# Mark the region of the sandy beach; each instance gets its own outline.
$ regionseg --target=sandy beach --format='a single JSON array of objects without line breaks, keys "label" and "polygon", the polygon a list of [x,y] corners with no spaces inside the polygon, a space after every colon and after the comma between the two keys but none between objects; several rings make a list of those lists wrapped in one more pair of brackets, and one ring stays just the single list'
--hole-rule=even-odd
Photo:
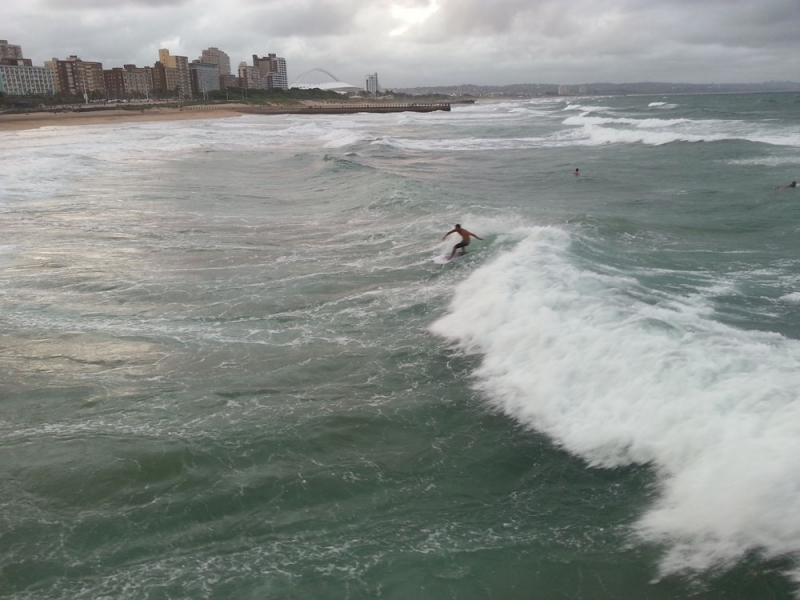
[{"label": "sandy beach", "polygon": [[127,110],[123,109],[91,112],[75,112],[71,111],[57,112],[34,112],[19,114],[6,114],[0,115],[0,131],[24,130],[45,127],[101,124],[135,122],[221,118],[241,116],[235,104],[222,106],[206,107],[200,106],[181,109],[175,108],[155,108],[151,107],[140,110]]},{"label": "sandy beach", "polygon": [[[56,126],[87,125],[170,120],[211,119],[235,117],[245,114],[293,114],[306,112],[310,109],[329,114],[351,114],[355,112],[398,112],[404,110],[419,112],[429,112],[431,106],[438,104],[429,102],[413,103],[400,102],[366,103],[349,101],[341,103],[325,101],[300,100],[296,105],[269,104],[258,106],[233,103],[210,105],[192,105],[179,108],[156,107],[144,105],[135,109],[126,108],[90,109],[82,111],[33,111],[29,113],[0,114],[0,131],[24,130]],[[481,99],[487,102],[499,102],[503,99]]]}]

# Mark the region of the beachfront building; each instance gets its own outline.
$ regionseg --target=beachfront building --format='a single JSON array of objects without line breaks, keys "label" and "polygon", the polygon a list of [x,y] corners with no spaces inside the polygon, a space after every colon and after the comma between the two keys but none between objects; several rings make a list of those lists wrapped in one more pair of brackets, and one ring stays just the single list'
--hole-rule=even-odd
[{"label": "beachfront building", "polygon": [[152,67],[137,67],[132,64],[127,64],[123,66],[124,71],[123,77],[126,95],[129,98],[148,98],[153,91]]},{"label": "beachfront building", "polygon": [[220,90],[220,73],[219,66],[215,64],[204,63],[196,60],[189,64],[189,68],[191,77],[192,91],[196,95],[205,97],[206,92]]},{"label": "beachfront building", "polygon": [[188,57],[183,56],[171,55],[168,49],[159,49],[159,61],[166,70],[165,75],[166,92],[174,92],[178,98],[186,100],[191,99],[192,95],[191,75],[189,69]]},{"label": "beachfront building", "polygon": [[261,75],[261,80],[266,84],[265,89],[272,90],[289,90],[289,79],[286,73],[286,59],[274,54],[268,54],[259,58],[255,53],[253,56],[253,66],[256,67]]},{"label": "beachfront building", "polygon": [[0,64],[0,92],[10,96],[15,95],[51,95],[55,93],[55,87],[51,71],[45,67],[38,67],[30,65],[18,65]]},{"label": "beachfront building", "polygon": [[288,90],[288,79],[285,59],[281,57],[277,57],[273,52],[264,57],[259,57],[253,54],[253,66],[259,70],[261,80],[265,84],[264,89],[275,89]]},{"label": "beachfront building", "polygon": [[0,40],[0,62],[4,59],[23,59],[23,55],[21,46],[17,45],[9,44],[7,40]]},{"label": "beachfront building", "polygon": [[374,96],[378,94],[379,90],[378,75],[376,73],[366,75],[365,90],[369,95]]},{"label": "beachfront building", "polygon": [[267,89],[267,82],[262,81],[261,74],[257,67],[248,65],[243,61],[238,64],[239,81],[242,88],[249,89]]},{"label": "beachfront building", "polygon": [[9,95],[51,95],[55,93],[55,87],[51,71],[45,67],[34,67],[31,60],[23,57],[21,46],[9,44],[7,40],[0,40],[0,92]]},{"label": "beachfront building", "polygon": [[215,47],[211,47],[202,51],[198,61],[194,61],[199,63],[217,65],[219,70],[220,75],[231,75],[231,65],[229,56],[226,53]]},{"label": "beachfront building", "polygon": [[129,64],[121,68],[117,67],[103,71],[106,94],[108,99],[117,99],[148,98],[153,89],[151,71],[150,67],[139,68],[134,65]]},{"label": "beachfront building", "polygon": [[[160,61],[155,63],[152,71],[153,75],[153,82],[154,94],[160,98],[177,98],[181,99],[185,98],[184,93],[185,87],[182,87],[182,81],[178,69],[164,66]],[[191,88],[188,93],[191,95]]]},{"label": "beachfront building", "polygon": [[166,72],[167,68],[159,61],[154,64],[152,71],[152,77],[154,96],[161,98],[166,97],[168,93]]},{"label": "beachfront building", "polygon": [[105,97],[105,87],[102,63],[82,60],[74,54],[63,61],[57,58],[45,62],[45,66],[52,71],[56,92],[58,93],[83,96],[86,102],[90,96],[99,97]]},{"label": "beachfront building", "polygon": [[118,67],[110,69],[103,70],[104,82],[107,98],[113,100],[126,98],[126,91],[124,83],[124,69]]},{"label": "beachfront building", "polygon": [[220,83],[220,88],[224,90],[230,88],[238,88],[243,87],[240,82],[240,78],[236,75],[230,74],[227,75],[221,74],[219,79]]}]

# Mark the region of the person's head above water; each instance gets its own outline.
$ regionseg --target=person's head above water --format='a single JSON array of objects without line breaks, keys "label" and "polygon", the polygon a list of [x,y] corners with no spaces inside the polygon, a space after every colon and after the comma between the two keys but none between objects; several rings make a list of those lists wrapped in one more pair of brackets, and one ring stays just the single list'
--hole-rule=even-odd
[{"label": "person's head above water", "polygon": [[460,224],[456,224],[455,227],[455,229],[459,229],[461,228]]},{"label": "person's head above water", "polygon": [[788,186],[793,188],[797,186],[797,183],[798,182],[794,181]]}]

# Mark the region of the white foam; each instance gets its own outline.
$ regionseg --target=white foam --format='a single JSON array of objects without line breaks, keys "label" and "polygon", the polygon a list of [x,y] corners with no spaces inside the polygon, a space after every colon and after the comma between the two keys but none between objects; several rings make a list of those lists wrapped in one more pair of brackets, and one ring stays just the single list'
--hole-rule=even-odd
[{"label": "white foam", "polygon": [[402,150],[439,152],[448,151],[464,151],[512,149],[540,147],[547,144],[547,139],[534,137],[526,138],[448,138],[426,139],[416,139],[381,137],[371,143],[377,145],[384,145]]},{"label": "white foam", "polygon": [[646,119],[599,117],[592,117],[584,115],[578,116],[570,116],[562,122],[567,125],[596,125],[619,124],[632,125],[638,128],[666,128],[693,122],[688,119],[674,119],[670,120],[650,118]]},{"label": "white foam", "polygon": [[579,115],[570,116],[563,120],[564,125],[577,127],[582,133],[582,143],[586,145],[598,145],[612,143],[642,143],[650,145],[660,145],[679,141],[688,142],[735,140],[744,140],[778,146],[800,147],[800,128],[789,128],[784,126],[774,130],[769,123],[747,123],[739,121],[681,119],[666,119],[596,116],[584,112]]},{"label": "white foam", "polygon": [[597,106],[574,104],[566,104],[568,105],[561,110],[565,110],[563,111],[574,110],[579,111],[587,113],[594,112],[601,112],[614,110],[609,107],[605,106]]},{"label": "white foam", "polygon": [[645,290],[633,279],[618,273],[596,273],[579,268],[569,262],[570,235],[557,228],[530,228],[513,231],[516,247],[476,271],[458,287],[447,315],[432,325],[431,330],[467,352],[483,355],[475,377],[477,387],[485,392],[492,403],[523,424],[549,435],[558,445],[600,468],[650,463],[660,477],[660,496],[638,523],[637,531],[644,540],[665,544],[667,551],[661,565],[664,573],[729,565],[754,549],[770,557],[788,553],[800,557],[800,388],[800,344],[776,334],[738,330],[714,320],[713,308],[704,289],[690,297],[667,297]]},{"label": "white foam", "polygon": [[795,165],[800,164],[800,155],[796,155],[794,156],[774,156],[744,159],[735,159],[727,161],[727,164],[743,166],[768,166],[770,167],[788,165]]}]

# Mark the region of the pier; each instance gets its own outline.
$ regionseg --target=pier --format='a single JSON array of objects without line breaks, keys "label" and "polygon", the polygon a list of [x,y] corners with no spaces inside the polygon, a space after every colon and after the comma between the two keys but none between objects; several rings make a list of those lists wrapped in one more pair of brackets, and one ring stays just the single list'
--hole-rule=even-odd
[{"label": "pier", "polygon": [[277,107],[258,107],[254,106],[238,107],[237,110],[244,113],[259,114],[344,114],[367,113],[386,113],[415,112],[424,113],[438,111],[450,111],[452,106],[448,103],[420,103],[398,104],[385,104],[322,104],[309,106]]}]

